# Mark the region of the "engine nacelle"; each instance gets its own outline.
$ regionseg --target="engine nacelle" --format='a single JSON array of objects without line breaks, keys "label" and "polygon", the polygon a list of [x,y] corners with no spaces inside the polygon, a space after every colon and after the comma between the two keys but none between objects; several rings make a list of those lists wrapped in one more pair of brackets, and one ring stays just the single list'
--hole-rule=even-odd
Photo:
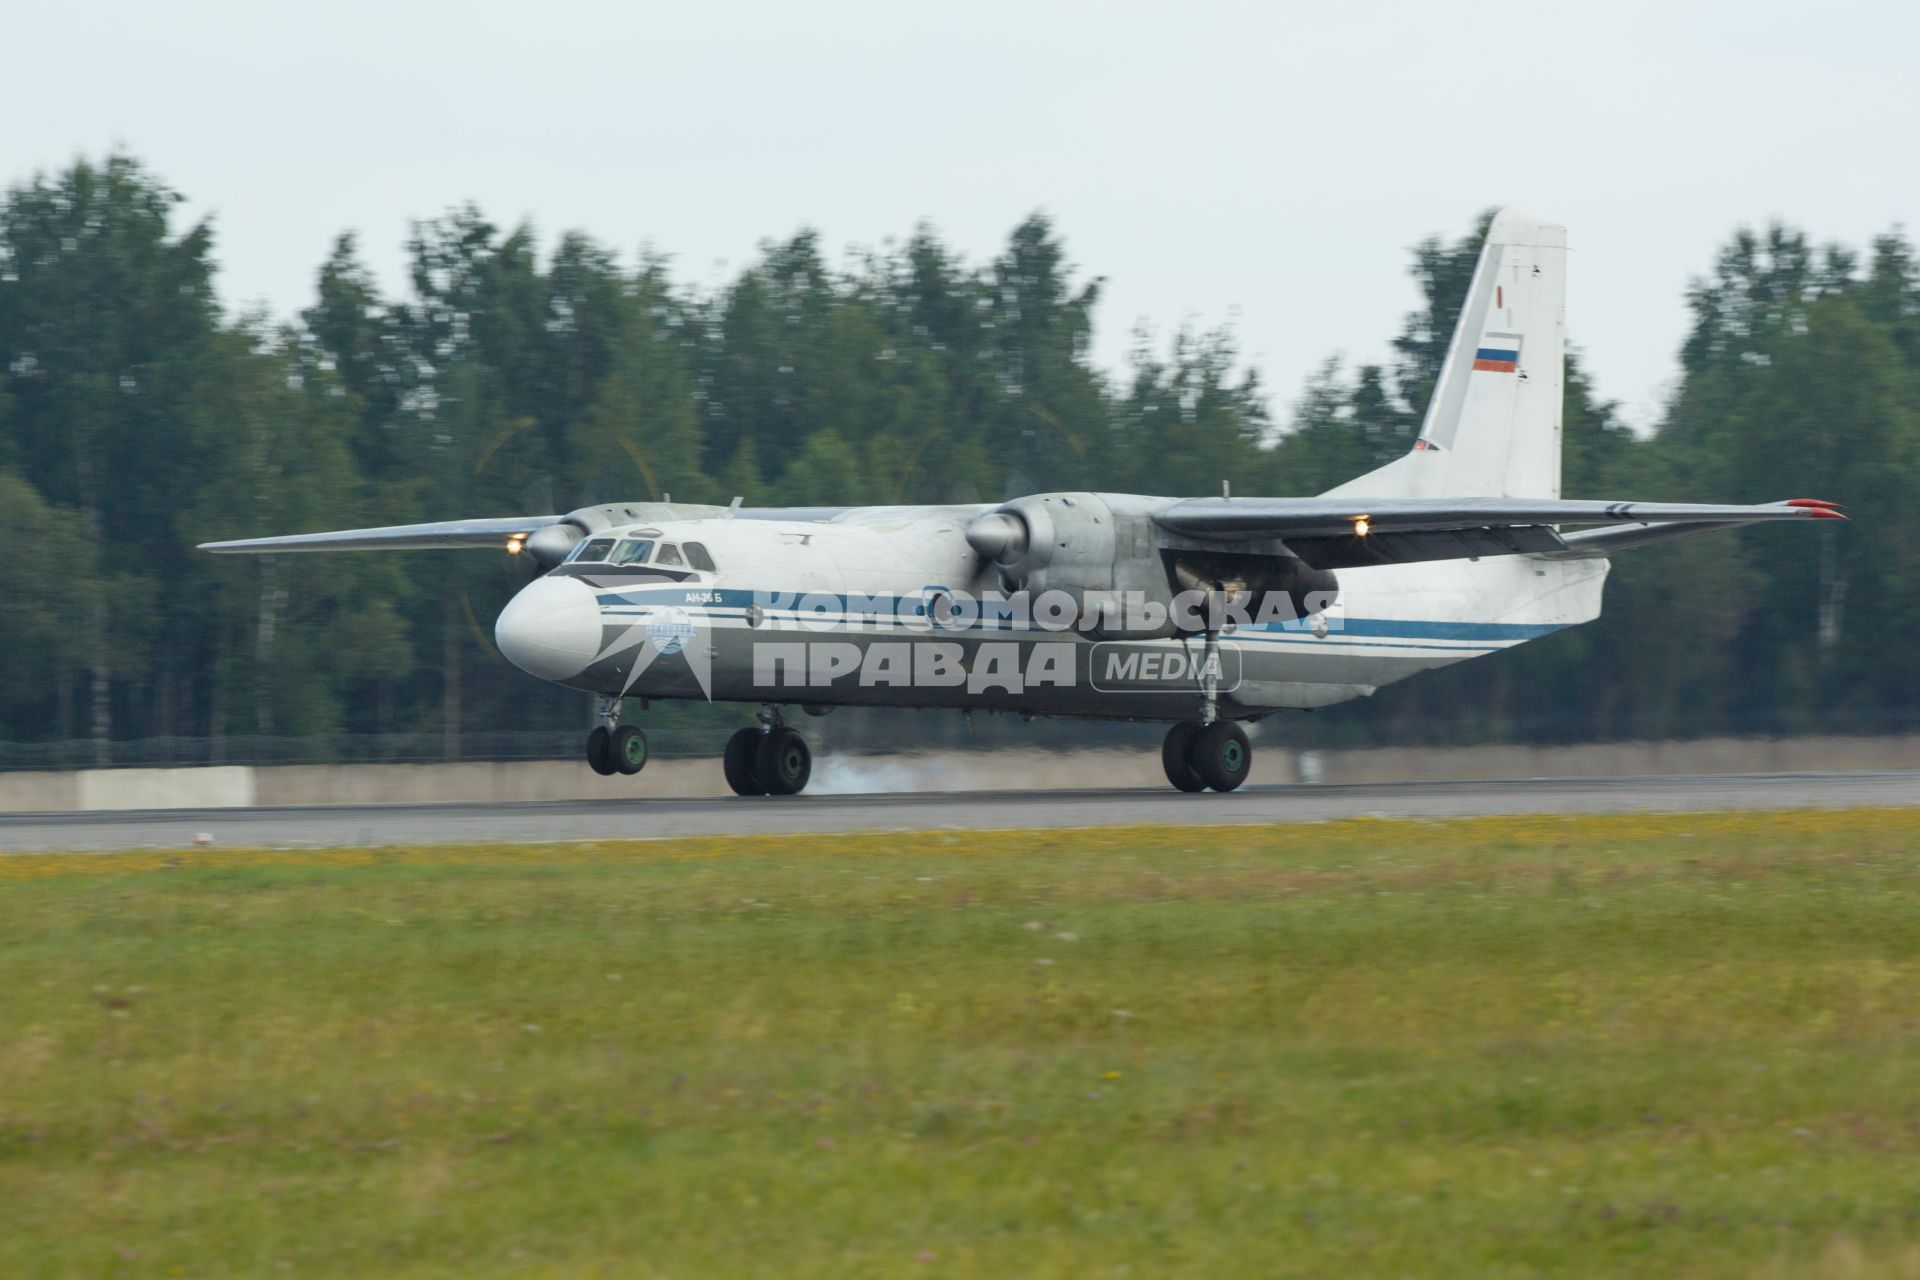
[{"label": "engine nacelle", "polygon": [[970,546],[995,566],[1003,591],[1036,594],[1063,590],[1084,604],[1087,593],[1111,591],[1115,554],[1113,513],[1101,496],[1090,493],[1052,493],[1019,498],[973,521],[965,532]]},{"label": "engine nacelle", "polygon": [[[1075,603],[1078,629],[1101,638],[1138,639],[1164,637],[1204,629],[1207,616],[1217,626],[1230,604],[1241,605],[1251,618],[1300,618],[1330,607],[1339,589],[1334,574],[1311,568],[1277,544],[1218,543],[1171,535],[1151,518],[1164,499],[1082,492],[1035,495],[1014,500],[974,520],[965,531],[970,546],[996,569],[1001,588],[1008,592],[1066,592]],[[1182,610],[1176,597],[1183,593],[1204,598],[1204,606]]]}]

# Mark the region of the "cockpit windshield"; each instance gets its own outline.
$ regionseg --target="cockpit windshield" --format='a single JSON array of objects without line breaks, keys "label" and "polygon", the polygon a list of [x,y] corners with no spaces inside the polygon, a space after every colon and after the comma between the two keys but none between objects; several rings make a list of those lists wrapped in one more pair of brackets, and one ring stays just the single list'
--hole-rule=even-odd
[{"label": "cockpit windshield", "polygon": [[567,563],[588,562],[600,562],[606,560],[616,541],[613,537],[594,537],[581,542],[567,558]]},{"label": "cockpit windshield", "polygon": [[715,571],[714,561],[700,543],[658,543],[657,538],[608,534],[591,537],[579,543],[568,557],[566,563],[608,563],[619,566],[636,566],[651,563],[664,567],[691,568],[710,573]]},{"label": "cockpit windshield", "polygon": [[650,557],[654,544],[652,540],[646,539],[627,538],[622,540],[611,556],[611,563],[618,565],[631,565],[645,563]]}]

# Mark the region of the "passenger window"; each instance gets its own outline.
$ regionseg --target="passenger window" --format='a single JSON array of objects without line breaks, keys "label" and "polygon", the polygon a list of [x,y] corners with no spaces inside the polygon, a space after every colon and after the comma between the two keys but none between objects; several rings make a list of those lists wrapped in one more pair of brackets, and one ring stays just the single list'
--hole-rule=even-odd
[{"label": "passenger window", "polygon": [[683,567],[684,563],[678,546],[669,543],[661,545],[656,563],[663,566]]},{"label": "passenger window", "polygon": [[616,540],[611,537],[595,537],[582,542],[570,556],[568,562],[598,562],[606,560]]},{"label": "passenger window", "polygon": [[707,550],[702,544],[695,542],[686,543],[684,550],[688,561],[693,568],[705,572],[717,572],[716,567]]},{"label": "passenger window", "polygon": [[612,558],[613,563],[619,565],[632,565],[646,562],[654,546],[652,540],[640,539],[624,539],[619,545]]}]

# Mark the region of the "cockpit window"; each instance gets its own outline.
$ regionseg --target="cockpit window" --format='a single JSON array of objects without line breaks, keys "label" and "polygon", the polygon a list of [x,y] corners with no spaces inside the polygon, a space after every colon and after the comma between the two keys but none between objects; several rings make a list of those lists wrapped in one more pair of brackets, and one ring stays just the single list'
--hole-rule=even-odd
[{"label": "cockpit window", "polygon": [[617,565],[629,565],[646,563],[655,545],[651,539],[637,539],[629,538],[621,541],[610,559]]},{"label": "cockpit window", "polygon": [[684,563],[679,547],[675,544],[665,543],[660,548],[657,563],[663,566],[683,567]]},{"label": "cockpit window", "polygon": [[705,572],[716,572],[716,566],[706,549],[702,544],[695,542],[688,542],[684,548],[686,557],[690,565],[695,569]]},{"label": "cockpit window", "polygon": [[568,563],[583,562],[598,562],[606,560],[616,540],[611,537],[596,537],[588,539],[577,546],[568,558]]}]

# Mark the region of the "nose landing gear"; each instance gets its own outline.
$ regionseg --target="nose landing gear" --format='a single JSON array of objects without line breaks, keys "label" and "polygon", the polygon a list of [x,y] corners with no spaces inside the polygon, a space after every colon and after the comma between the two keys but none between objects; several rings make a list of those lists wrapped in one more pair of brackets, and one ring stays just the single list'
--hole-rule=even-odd
[{"label": "nose landing gear", "polygon": [[598,710],[602,723],[589,733],[586,745],[586,760],[597,775],[608,776],[618,773],[630,775],[640,773],[649,758],[648,744],[644,732],[636,725],[618,725],[621,699],[604,697],[599,699]]},{"label": "nose landing gear", "polygon": [[811,774],[811,753],[805,737],[783,724],[776,708],[764,707],[759,714],[760,726],[741,728],[729,739],[723,755],[723,769],[730,788],[738,795],[795,795],[805,788]]},{"label": "nose landing gear", "polygon": [[610,731],[604,725],[593,729],[588,736],[586,746],[586,760],[595,773],[604,776],[610,776],[618,771],[613,760]]},{"label": "nose landing gear", "polygon": [[648,743],[643,731],[638,726],[624,725],[613,732],[610,745],[614,765],[621,774],[638,774],[647,762],[649,754]]}]

